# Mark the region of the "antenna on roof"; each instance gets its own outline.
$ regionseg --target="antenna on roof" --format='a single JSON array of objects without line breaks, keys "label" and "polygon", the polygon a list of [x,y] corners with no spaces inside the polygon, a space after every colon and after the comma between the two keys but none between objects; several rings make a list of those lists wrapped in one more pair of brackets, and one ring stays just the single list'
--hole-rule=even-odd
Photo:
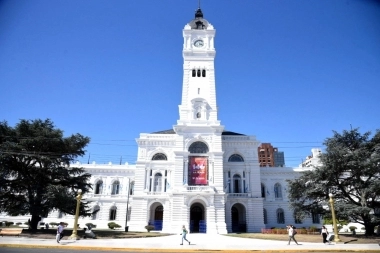
[{"label": "antenna on roof", "polygon": [[200,4],[201,0],[198,0],[198,7],[200,10]]}]

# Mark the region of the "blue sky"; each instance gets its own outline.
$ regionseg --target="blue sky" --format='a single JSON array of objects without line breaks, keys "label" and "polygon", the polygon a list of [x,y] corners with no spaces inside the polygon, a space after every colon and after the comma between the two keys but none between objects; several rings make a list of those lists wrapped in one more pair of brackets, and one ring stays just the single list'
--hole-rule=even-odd
[{"label": "blue sky", "polygon": [[[91,142],[81,162],[94,161],[98,163],[119,163],[121,157],[123,162],[135,163],[137,152],[136,138],[141,134],[169,129],[176,124],[182,89],[182,29],[193,17],[198,4],[198,0],[63,0],[2,0],[0,4],[0,118],[13,126],[21,119],[50,118],[67,135],[78,133],[91,137]],[[361,132],[380,129],[380,1],[360,0],[313,0],[308,1],[274,0],[201,0],[201,7],[205,17],[216,29],[216,83],[219,118],[227,130],[255,136],[262,142],[270,142],[284,152],[287,166],[296,166],[309,154],[312,147],[321,147],[324,140],[335,131],[359,127]]]}]

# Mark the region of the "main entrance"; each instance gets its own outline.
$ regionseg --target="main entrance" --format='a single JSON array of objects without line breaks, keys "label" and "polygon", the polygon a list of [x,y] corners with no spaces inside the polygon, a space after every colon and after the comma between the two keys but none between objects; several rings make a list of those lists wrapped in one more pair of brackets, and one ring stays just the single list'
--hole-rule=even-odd
[{"label": "main entrance", "polygon": [[193,233],[206,233],[207,229],[206,227],[206,223],[204,211],[205,211],[203,205],[199,203],[195,203],[191,206],[190,211],[190,232]]},{"label": "main entrance", "polygon": [[154,230],[159,231],[163,230],[162,229],[163,223],[163,207],[160,203],[156,203],[151,206],[151,218],[149,222],[149,224],[154,226]]},{"label": "main entrance", "polygon": [[246,212],[245,208],[242,204],[238,203],[238,204],[233,205],[231,209],[231,216],[232,228],[232,232],[246,232]]}]

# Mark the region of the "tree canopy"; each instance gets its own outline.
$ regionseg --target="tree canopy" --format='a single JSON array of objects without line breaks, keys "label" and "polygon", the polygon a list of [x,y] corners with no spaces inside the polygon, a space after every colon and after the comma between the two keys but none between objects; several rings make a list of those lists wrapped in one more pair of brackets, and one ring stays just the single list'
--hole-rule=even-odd
[{"label": "tree canopy", "polygon": [[[48,213],[54,210],[58,210],[65,214],[75,214],[76,202],[75,197],[80,189],[84,193],[88,192],[92,186],[88,183],[91,176],[81,168],[69,165],[75,162],[76,158],[85,154],[85,148],[91,139],[80,134],[75,134],[68,137],[63,137],[63,131],[55,127],[50,119],[38,120],[22,120],[14,127],[9,126],[6,121],[0,123],[0,172],[1,176],[0,193],[0,211],[12,215],[24,215],[28,214],[32,215],[31,224],[32,229],[36,229],[40,217],[47,217]],[[88,203],[81,203],[80,215],[86,216],[90,215]]]},{"label": "tree canopy", "polygon": [[291,205],[299,219],[316,212],[317,213],[328,216],[332,213],[328,204],[330,193],[334,195],[335,205],[334,203],[337,219],[345,219],[365,225],[366,235],[372,235],[374,232],[374,227],[380,223],[380,132],[378,129],[372,137],[370,132],[361,134],[358,129],[351,129],[342,133],[334,132],[333,137],[326,139],[324,143],[326,147],[325,152],[320,155],[321,165],[304,172],[299,178],[292,180],[288,180],[289,188],[289,197]]}]

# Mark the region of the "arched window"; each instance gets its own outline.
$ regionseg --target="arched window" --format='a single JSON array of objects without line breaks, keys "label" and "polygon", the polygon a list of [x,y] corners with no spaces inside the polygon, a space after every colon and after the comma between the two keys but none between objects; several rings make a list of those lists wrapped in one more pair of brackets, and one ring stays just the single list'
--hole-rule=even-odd
[{"label": "arched window", "polygon": [[267,218],[267,212],[265,208],[263,209],[264,223],[265,224],[267,224],[268,223]]},{"label": "arched window", "polygon": [[196,70],[194,68],[192,71],[192,77],[196,77]]},{"label": "arched window", "polygon": [[202,77],[206,77],[206,70],[202,70]]},{"label": "arched window", "polygon": [[197,71],[197,77],[201,77],[201,72],[199,68]]},{"label": "arched window", "polygon": [[92,218],[92,220],[96,220],[98,218],[98,214],[100,210],[100,208],[97,204],[95,207],[94,205],[93,211],[91,216]]},{"label": "arched window", "polygon": [[116,220],[117,210],[116,206],[114,206],[110,208],[109,219],[110,220]]},{"label": "arched window", "polygon": [[233,178],[233,192],[236,193],[241,193],[241,179],[240,175],[234,175]]},{"label": "arched window", "polygon": [[103,182],[102,180],[98,180],[96,183],[95,188],[95,194],[102,194],[103,188]]},{"label": "arched window", "polygon": [[302,224],[302,219],[299,217],[298,217],[296,212],[294,212],[293,215],[295,223],[296,224]]},{"label": "arched window", "polygon": [[205,143],[198,141],[199,142],[195,142],[190,145],[189,150],[190,153],[208,153],[208,147]]},{"label": "arched window", "polygon": [[261,194],[262,198],[266,198],[266,188],[264,184],[262,182],[261,185]]},{"label": "arched window", "polygon": [[159,153],[155,154],[152,158],[152,160],[167,160],[167,159],[166,155],[161,153]]},{"label": "arched window", "polygon": [[118,180],[114,181],[112,184],[112,188],[111,195],[115,195],[119,194],[120,184]]},{"label": "arched window", "polygon": [[153,191],[156,192],[161,192],[162,190],[162,175],[161,173],[157,173],[156,175],[155,173],[154,182],[154,186]]},{"label": "arched window", "polygon": [[58,216],[58,218],[62,218],[63,216],[63,212],[61,211],[59,211]]},{"label": "arched window", "polygon": [[244,162],[244,161],[243,157],[237,154],[234,154],[230,156],[228,160],[228,162]]},{"label": "arched window", "polygon": [[276,183],[274,187],[275,197],[277,199],[281,199],[282,197],[282,189],[281,184],[277,183]]},{"label": "arched window", "polygon": [[279,208],[279,210],[278,208],[276,212],[277,218],[277,223],[280,224],[285,224],[285,220],[284,213],[283,209]]}]

